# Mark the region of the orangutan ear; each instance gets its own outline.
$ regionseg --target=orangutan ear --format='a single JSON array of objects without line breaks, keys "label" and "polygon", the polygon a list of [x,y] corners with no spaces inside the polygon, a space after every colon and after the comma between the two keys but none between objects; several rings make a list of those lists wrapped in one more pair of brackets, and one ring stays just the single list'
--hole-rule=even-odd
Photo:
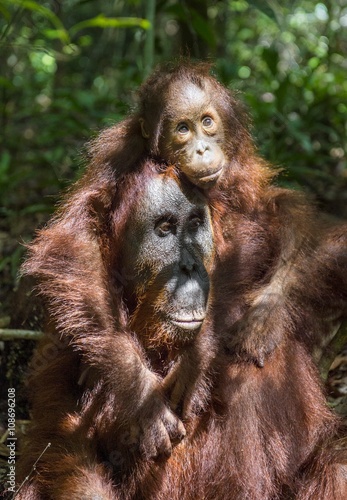
[{"label": "orangutan ear", "polygon": [[140,118],[139,121],[141,128],[141,130],[143,138],[148,139],[150,136],[146,129],[145,124],[145,120],[142,118]]}]

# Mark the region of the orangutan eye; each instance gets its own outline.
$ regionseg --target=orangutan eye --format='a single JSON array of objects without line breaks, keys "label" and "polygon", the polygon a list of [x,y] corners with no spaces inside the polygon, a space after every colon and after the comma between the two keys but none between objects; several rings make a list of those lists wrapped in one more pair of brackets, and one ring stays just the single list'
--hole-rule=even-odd
[{"label": "orangutan eye", "polygon": [[187,124],[185,123],[179,123],[176,129],[178,133],[183,135],[189,133],[189,128]]},{"label": "orangutan eye", "polygon": [[157,235],[161,237],[165,237],[171,234],[176,234],[177,223],[177,219],[175,217],[171,216],[166,216],[161,218],[156,222],[154,230]]},{"label": "orangutan eye", "polygon": [[191,231],[195,231],[201,226],[204,224],[204,214],[202,213],[196,213],[191,216],[189,220],[189,227]]},{"label": "orangutan eye", "polygon": [[211,127],[213,124],[214,123],[212,118],[208,116],[205,116],[202,121],[203,126],[207,128]]}]

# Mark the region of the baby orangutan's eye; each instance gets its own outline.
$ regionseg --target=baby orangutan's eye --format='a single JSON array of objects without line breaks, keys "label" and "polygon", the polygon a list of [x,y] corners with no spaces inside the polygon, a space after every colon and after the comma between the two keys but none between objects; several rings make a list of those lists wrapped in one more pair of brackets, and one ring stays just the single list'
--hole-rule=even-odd
[{"label": "baby orangutan's eye", "polygon": [[184,135],[188,133],[189,133],[189,128],[187,124],[185,123],[180,123],[177,127],[176,129],[178,133]]}]

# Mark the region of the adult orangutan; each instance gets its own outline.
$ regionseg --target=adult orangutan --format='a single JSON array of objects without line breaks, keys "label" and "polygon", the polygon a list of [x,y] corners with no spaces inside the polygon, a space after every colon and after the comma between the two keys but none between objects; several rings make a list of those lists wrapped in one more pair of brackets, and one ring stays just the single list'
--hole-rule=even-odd
[{"label": "adult orangutan", "polygon": [[[158,175],[154,165],[148,161],[143,168],[139,168],[115,185],[110,169],[105,166],[97,173],[108,182],[100,183],[97,197],[109,202],[110,210],[106,217],[101,216],[95,205],[86,213],[93,240],[80,228],[81,212],[77,213],[78,199],[82,204],[88,190],[83,182],[79,184],[50,225],[42,231],[31,249],[31,258],[25,263],[26,271],[38,277],[39,289],[47,303],[51,328],[32,363],[32,378],[30,384],[34,424],[29,442],[28,453],[24,452],[23,467],[26,475],[33,464],[32,459],[50,440],[53,444],[38,466],[39,475],[34,477],[34,490],[53,499],[76,472],[66,465],[76,457],[76,468],[86,452],[93,469],[98,446],[106,452],[116,450],[120,435],[133,433],[142,455],[148,458],[171,454],[171,441],[180,440],[185,434],[184,425],[168,406],[165,396],[170,396],[172,405],[194,406],[196,398],[199,406],[204,399],[206,367],[214,351],[207,335],[200,340],[198,334],[206,314],[209,285],[208,272],[212,261],[212,235],[208,206],[188,190],[181,191],[178,183],[170,172]],[[98,422],[95,436],[87,426],[93,426]],[[160,379],[166,374],[165,393]],[[66,464],[62,466],[62,458],[66,455]]]},{"label": "adult orangutan", "polygon": [[[327,407],[315,367],[302,342],[286,330],[271,359],[261,370],[252,363],[225,354],[220,332],[212,330],[234,306],[234,298],[227,293],[221,301],[225,279],[212,269],[213,244],[210,218],[205,199],[187,183],[176,178],[175,171],[147,161],[115,182],[111,166],[101,163],[93,172],[93,190],[90,176],[78,183],[50,225],[42,231],[32,246],[26,270],[38,277],[40,290],[47,301],[52,336],[48,334],[33,361],[30,385],[33,423],[18,468],[22,477],[29,476],[15,498],[22,499],[165,499],[257,499],[343,500],[347,492],[345,450],[337,440],[341,433],[338,420]],[[257,286],[259,260],[269,262],[274,250],[254,229],[252,221],[244,216],[235,228],[234,279],[239,286],[239,300],[241,305],[252,286]],[[212,212],[223,207],[223,198],[218,191],[210,202]],[[214,243],[223,261],[223,235],[218,233]],[[212,294],[208,308],[209,279],[212,275]],[[247,274],[249,288],[241,287]],[[100,199],[108,211],[100,210]],[[56,340],[59,332],[65,341]]]}]

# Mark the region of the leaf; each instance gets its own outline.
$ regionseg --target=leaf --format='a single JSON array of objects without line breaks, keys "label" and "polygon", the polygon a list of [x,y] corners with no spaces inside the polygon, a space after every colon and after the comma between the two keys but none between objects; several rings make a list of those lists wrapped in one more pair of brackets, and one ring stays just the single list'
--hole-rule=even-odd
[{"label": "leaf", "polygon": [[39,203],[31,205],[30,205],[22,210],[21,210],[20,214],[21,216],[29,214],[42,213],[49,213],[52,211],[52,207],[49,206],[45,204]]},{"label": "leaf", "polygon": [[65,35],[65,31],[60,29],[45,29],[41,32],[49,39],[60,39],[64,44],[66,40]]},{"label": "leaf", "polygon": [[212,48],[216,48],[216,38],[214,33],[209,24],[198,12],[191,8],[192,20],[192,25],[195,30],[199,36],[209,44]]},{"label": "leaf", "polygon": [[274,91],[277,101],[278,108],[281,112],[282,111],[288,102],[290,94],[291,89],[291,85],[287,74],[282,80],[277,80],[278,84],[279,84],[278,88]]},{"label": "leaf", "polygon": [[288,169],[289,174],[294,177],[298,176],[299,178],[306,177],[312,177],[321,179],[326,181],[330,181],[334,178],[332,176],[325,172],[316,168],[312,168],[301,166],[297,167],[292,165]]},{"label": "leaf", "polygon": [[167,13],[170,13],[173,14],[178,20],[185,21],[186,23],[187,19],[186,11],[184,8],[181,4],[175,4],[164,8],[163,10]]},{"label": "leaf", "polygon": [[6,9],[4,5],[0,2],[0,14],[5,18],[7,22],[9,22],[11,18],[11,14],[10,14],[9,10]]},{"label": "leaf", "polygon": [[[217,43],[215,34],[209,23],[193,8],[189,6],[189,13],[191,16],[191,25],[199,36],[209,44],[213,48],[215,48]],[[180,4],[177,4],[166,7],[164,11],[173,15],[180,21],[187,24],[188,23],[187,16],[187,10]]]},{"label": "leaf", "polygon": [[275,14],[274,10],[270,4],[269,2],[262,0],[248,0],[249,6],[253,7],[261,12],[271,19],[277,22],[276,14]]},{"label": "leaf", "polygon": [[277,51],[273,48],[269,47],[270,48],[264,47],[262,54],[262,58],[265,62],[267,65],[273,76],[277,75],[278,64],[279,60],[279,55]]},{"label": "leaf", "polygon": [[49,9],[32,0],[1,0],[9,5],[18,5],[18,6],[38,13],[50,21],[61,34],[60,39],[66,44],[70,42],[69,34],[65,29],[59,18]]},{"label": "leaf", "polygon": [[80,31],[86,28],[120,28],[139,27],[143,29],[148,29],[152,26],[149,21],[145,19],[132,17],[116,18],[110,18],[103,15],[105,14],[100,14],[95,17],[78,23],[73,26],[69,30],[72,36],[74,36]]},{"label": "leaf", "polygon": [[8,88],[12,88],[13,86],[13,85],[12,81],[4,77],[0,76],[0,87]]},{"label": "leaf", "polygon": [[4,151],[0,158],[0,184],[1,184],[3,180],[7,179],[7,175],[9,171],[11,156],[9,152],[8,151]]}]

